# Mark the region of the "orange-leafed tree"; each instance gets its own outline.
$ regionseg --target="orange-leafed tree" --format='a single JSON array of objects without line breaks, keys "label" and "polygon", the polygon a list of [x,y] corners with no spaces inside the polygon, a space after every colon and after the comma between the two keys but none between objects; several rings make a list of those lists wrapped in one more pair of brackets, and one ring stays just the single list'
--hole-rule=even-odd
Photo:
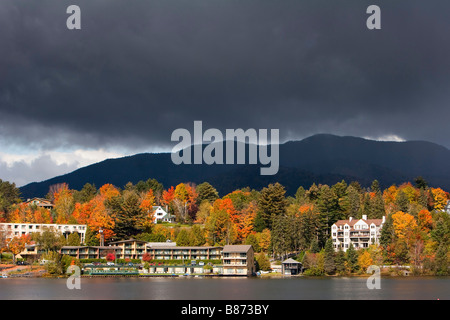
[{"label": "orange-leafed tree", "polygon": [[417,229],[417,223],[413,215],[399,211],[392,215],[394,230],[396,236],[400,243],[402,242],[406,244],[407,246],[411,245],[414,240]]},{"label": "orange-leafed tree", "polygon": [[367,270],[370,265],[373,265],[373,260],[370,254],[371,253],[366,250],[364,250],[358,257],[358,263],[362,270],[365,271]]},{"label": "orange-leafed tree", "polygon": [[104,239],[107,240],[114,236],[114,231],[113,231],[115,224],[114,218],[110,216],[107,211],[104,203],[105,197],[100,194],[93,198],[89,203],[89,207],[90,212],[88,213],[89,217],[87,220],[87,223],[91,230],[96,234],[97,238],[101,238],[98,232],[101,228],[103,231]]},{"label": "orange-leafed tree", "polygon": [[419,229],[425,233],[427,233],[431,230],[433,223],[432,215],[431,214],[428,210],[424,209],[418,213],[417,221],[418,223],[418,227],[421,228]]},{"label": "orange-leafed tree", "polygon": [[213,245],[218,244],[223,245],[228,244],[232,244],[236,241],[237,235],[237,229],[236,224],[232,222],[231,216],[235,213],[231,212],[235,209],[234,208],[230,199],[225,199],[226,201],[221,199],[217,199],[214,203],[210,216],[207,219],[205,225],[205,229],[207,233],[207,237],[209,244]]},{"label": "orange-leafed tree", "polygon": [[419,189],[416,188],[409,182],[405,183],[403,183],[403,184],[399,186],[398,190],[404,192],[409,201],[409,203],[417,203],[420,193]]},{"label": "orange-leafed tree", "polygon": [[104,184],[99,190],[100,195],[105,199],[110,199],[117,196],[120,196],[120,192],[114,185],[110,184]]},{"label": "orange-leafed tree", "polygon": [[145,221],[143,221],[143,225],[144,229],[146,229],[150,228],[155,219],[153,207],[155,204],[155,197],[151,188],[149,191],[145,193],[141,196],[139,208],[143,211],[146,217]]},{"label": "orange-leafed tree", "polygon": [[92,205],[91,201],[86,203],[76,203],[75,206],[74,210],[72,215],[74,220],[79,224],[87,224],[88,220],[91,210]]},{"label": "orange-leafed tree", "polygon": [[447,203],[448,199],[446,192],[440,188],[431,188],[431,192],[433,197],[434,207],[435,210],[440,211],[444,210],[445,207]]},{"label": "orange-leafed tree", "polygon": [[56,224],[64,224],[68,223],[71,219],[75,204],[73,196],[72,191],[68,189],[68,184],[63,184],[58,190],[54,192],[53,196],[54,202],[54,209],[56,213]]},{"label": "orange-leafed tree", "polygon": [[172,185],[168,190],[165,190],[163,191],[161,203],[168,206],[171,205],[172,202],[175,197],[175,189]]},{"label": "orange-leafed tree", "polygon": [[13,260],[15,264],[15,259],[16,255],[23,251],[25,249],[25,245],[30,243],[31,241],[31,236],[29,235],[22,235],[20,236],[11,238],[7,245],[8,245],[8,249],[13,255]]},{"label": "orange-leafed tree", "polygon": [[252,233],[254,233],[254,221],[256,217],[258,208],[256,204],[252,202],[247,207],[243,209],[240,215],[240,220],[237,226],[238,228],[238,232],[237,236],[239,242],[245,239]]},{"label": "orange-leafed tree", "polygon": [[33,213],[33,223],[49,224],[53,223],[53,219],[50,210],[43,208],[36,208]]},{"label": "orange-leafed tree", "polygon": [[198,195],[196,189],[194,185],[187,183],[179,183],[175,188],[172,194],[172,189],[169,189],[165,196],[163,193],[163,198],[168,205],[173,209],[177,218],[184,222],[188,220],[195,221],[195,215],[198,209],[197,206],[197,199]]}]

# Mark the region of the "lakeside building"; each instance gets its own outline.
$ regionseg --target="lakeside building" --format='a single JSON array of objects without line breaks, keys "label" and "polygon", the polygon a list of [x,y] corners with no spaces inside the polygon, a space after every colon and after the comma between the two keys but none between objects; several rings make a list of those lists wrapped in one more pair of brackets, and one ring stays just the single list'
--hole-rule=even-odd
[{"label": "lakeside building", "polygon": [[113,253],[116,258],[120,258],[122,255],[123,248],[119,246],[65,246],[60,249],[60,253],[64,255],[68,255],[74,257],[78,259],[105,259],[109,253]]},{"label": "lakeside building", "polygon": [[168,213],[167,211],[167,207],[166,206],[166,210],[161,206],[153,206],[154,222],[154,223],[163,222],[174,223],[175,221],[175,216]]},{"label": "lakeside building", "polygon": [[[138,240],[131,239],[127,240],[111,242],[108,246],[65,246],[61,248],[60,253],[80,259],[104,259],[108,253],[113,252],[117,259],[142,259],[142,256],[146,253],[150,255],[151,259],[157,261],[150,266],[150,273],[161,274],[172,274],[177,273],[198,274],[213,273],[223,275],[250,276],[256,271],[253,247],[250,245],[225,245],[224,247],[200,246],[177,246],[174,242],[150,243]],[[167,259],[167,263],[163,262]]]},{"label": "lakeside building", "polygon": [[49,210],[53,209],[54,205],[49,200],[42,198],[30,198],[32,199],[27,199],[24,203],[30,206],[35,206],[41,208],[43,208]]},{"label": "lakeside building", "polygon": [[87,227],[86,225],[68,224],[46,224],[24,223],[0,223],[0,231],[4,231],[8,240],[14,237],[19,237],[23,235],[30,235],[37,232],[41,233],[47,230],[58,232],[65,236],[67,238],[69,234],[73,233],[77,233],[80,237],[80,242],[83,243],[85,242],[85,238]]},{"label": "lakeside building", "polygon": [[238,275],[242,274],[249,275],[253,274],[256,270],[254,264],[254,253],[252,245],[225,245],[222,250],[223,260],[223,273],[226,275]]},{"label": "lakeside building", "polygon": [[299,262],[291,258],[288,258],[281,263],[282,269],[281,273],[284,275],[297,275],[301,273],[302,271],[302,263]]},{"label": "lakeside building", "polygon": [[158,260],[221,260],[223,248],[221,247],[212,247],[190,246],[178,246],[168,245],[165,243],[161,243],[164,245],[155,245],[155,244],[147,246],[147,252],[151,255],[153,259]]},{"label": "lakeside building", "polygon": [[50,210],[55,206],[48,200],[43,198],[39,198],[35,197],[36,198],[29,199],[25,202],[27,205],[32,206],[40,207]]},{"label": "lakeside building", "polygon": [[146,246],[147,242],[145,241],[130,239],[131,240],[126,240],[110,242],[108,247],[121,248],[117,252],[116,257],[122,259],[138,259],[142,260],[143,255],[148,252]]},{"label": "lakeside building", "polygon": [[446,208],[445,206],[444,211],[448,213],[449,215],[450,213],[450,200],[448,200],[447,203]]},{"label": "lakeside building", "polygon": [[385,218],[383,215],[382,219],[367,219],[367,215],[363,215],[361,219],[354,219],[351,217],[346,220],[340,220],[333,224],[331,228],[333,246],[336,252],[341,249],[345,252],[349,247],[351,243],[355,249],[367,248],[372,244],[379,244],[381,230],[385,222]]}]

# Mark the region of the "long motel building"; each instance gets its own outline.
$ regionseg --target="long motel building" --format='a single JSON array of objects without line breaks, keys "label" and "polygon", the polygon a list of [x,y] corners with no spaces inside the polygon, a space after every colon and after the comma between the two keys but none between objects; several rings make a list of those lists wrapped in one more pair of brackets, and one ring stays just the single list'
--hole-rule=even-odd
[{"label": "long motel building", "polygon": [[[108,253],[114,253],[117,259],[137,259],[142,260],[144,254],[150,255],[151,259],[157,261],[156,263],[151,263],[149,272],[155,274],[196,273],[212,273],[221,275],[242,276],[250,276],[256,272],[253,246],[249,245],[226,245],[222,247],[210,246],[178,246],[173,242],[148,242],[132,239],[112,242],[107,246],[66,246],[61,248],[60,253],[82,259],[105,259]],[[219,261],[209,269],[204,269],[205,263],[212,260]],[[163,260],[170,260],[170,263],[165,264]]]},{"label": "long motel building", "polygon": [[367,215],[363,215],[361,219],[355,219],[351,217],[346,220],[339,220],[334,224],[332,225],[331,229],[333,245],[335,251],[339,251],[341,249],[345,252],[349,247],[351,243],[356,250],[363,248],[367,248],[371,245],[374,244],[378,245],[380,240],[381,230],[385,222],[385,218],[383,215],[382,219],[367,219]]}]

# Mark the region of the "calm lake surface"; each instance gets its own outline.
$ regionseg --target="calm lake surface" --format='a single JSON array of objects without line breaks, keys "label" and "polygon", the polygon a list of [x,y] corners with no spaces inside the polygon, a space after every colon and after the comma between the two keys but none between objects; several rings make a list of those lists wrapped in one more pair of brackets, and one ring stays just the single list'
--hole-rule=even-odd
[{"label": "calm lake surface", "polygon": [[360,299],[367,300],[371,299],[394,300],[450,300],[450,277],[436,278],[432,277],[418,278],[411,277],[399,278],[381,278],[381,289],[375,289],[369,290],[366,285],[367,278],[317,278],[294,277],[290,278],[81,278],[81,289],[68,289],[66,285],[66,279],[26,278],[14,278],[0,279],[0,299],[5,300],[23,299],[28,300],[67,300],[71,299],[108,300],[243,300],[333,300]]}]

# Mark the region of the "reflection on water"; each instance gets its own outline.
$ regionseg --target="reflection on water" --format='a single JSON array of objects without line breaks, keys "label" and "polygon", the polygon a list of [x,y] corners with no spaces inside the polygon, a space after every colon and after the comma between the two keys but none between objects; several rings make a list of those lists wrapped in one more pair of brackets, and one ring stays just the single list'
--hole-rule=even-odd
[{"label": "reflection on water", "polygon": [[450,278],[381,278],[381,289],[369,290],[366,285],[366,278],[312,278],[298,277],[294,278],[263,279],[259,278],[81,278],[81,290],[71,290],[67,288],[65,279],[21,278],[0,279],[0,299],[83,299],[154,300],[285,300],[323,300],[368,299],[399,300],[450,299]]}]

